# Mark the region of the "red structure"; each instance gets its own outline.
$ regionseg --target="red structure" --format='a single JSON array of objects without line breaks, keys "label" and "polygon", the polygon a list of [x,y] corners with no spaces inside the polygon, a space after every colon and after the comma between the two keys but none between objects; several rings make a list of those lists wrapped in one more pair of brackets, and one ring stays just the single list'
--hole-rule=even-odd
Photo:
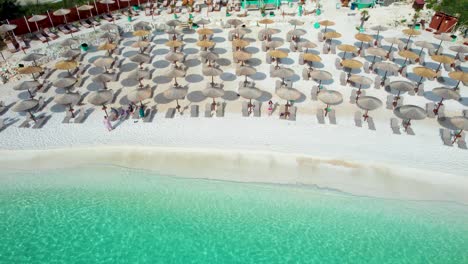
[{"label": "red structure", "polygon": [[436,12],[431,21],[429,25],[430,28],[434,30],[438,33],[448,33],[453,31],[455,27],[458,22],[458,18],[441,12]]}]

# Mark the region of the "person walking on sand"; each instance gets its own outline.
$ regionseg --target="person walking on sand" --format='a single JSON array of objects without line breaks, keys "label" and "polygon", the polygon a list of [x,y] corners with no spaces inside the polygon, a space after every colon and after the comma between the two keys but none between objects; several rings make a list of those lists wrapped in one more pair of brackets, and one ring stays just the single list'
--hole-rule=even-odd
[{"label": "person walking on sand", "polygon": [[268,105],[268,112],[269,116],[271,116],[273,111],[273,102],[270,100],[268,103],[269,107]]},{"label": "person walking on sand", "polygon": [[112,125],[110,122],[110,121],[107,116],[104,116],[104,118],[103,123],[108,130],[109,132],[113,130]]},{"label": "person walking on sand", "polygon": [[145,112],[143,107],[142,104],[139,108],[139,115],[142,120],[145,116]]}]

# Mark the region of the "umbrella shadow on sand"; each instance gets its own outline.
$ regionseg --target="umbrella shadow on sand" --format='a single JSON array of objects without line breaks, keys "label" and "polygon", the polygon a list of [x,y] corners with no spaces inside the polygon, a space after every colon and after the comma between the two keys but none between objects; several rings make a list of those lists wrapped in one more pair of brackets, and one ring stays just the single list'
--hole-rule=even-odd
[{"label": "umbrella shadow on sand", "polygon": [[228,66],[232,64],[232,63],[229,59],[223,58],[221,58],[215,61],[221,66]]},{"label": "umbrella shadow on sand", "polygon": [[300,80],[300,76],[296,74],[295,74],[289,78],[288,79],[289,81],[296,82]]},{"label": "umbrella shadow on sand", "polygon": [[97,67],[93,67],[89,69],[88,72],[89,75],[97,75],[103,73],[105,70],[103,68]]},{"label": "umbrella shadow on sand", "polygon": [[222,43],[226,41],[227,40],[223,37],[213,37],[212,40],[213,42],[218,43]]},{"label": "umbrella shadow on sand", "polygon": [[188,55],[192,54],[196,54],[200,51],[198,49],[192,48],[185,48],[184,47],[183,52]]},{"label": "umbrella shadow on sand", "polygon": [[439,102],[441,100],[440,96],[439,96],[435,94],[431,91],[427,91],[426,93],[425,91],[423,96],[427,99],[434,102]]},{"label": "umbrella shadow on sand", "polygon": [[135,55],[138,54],[138,51],[134,50],[130,51],[127,51],[122,54],[124,57],[128,57],[127,58]]},{"label": "umbrella shadow on sand", "polygon": [[132,63],[127,63],[123,64],[120,68],[119,66],[119,71],[122,72],[129,72],[136,69],[138,66],[138,64],[131,62]]},{"label": "umbrella shadow on sand", "polygon": [[221,98],[227,101],[233,101],[238,100],[239,97],[237,93],[233,91],[225,91],[224,95]]},{"label": "umbrella shadow on sand", "polygon": [[460,101],[459,101],[462,105],[467,106],[468,106],[468,97],[464,97],[460,98]]},{"label": "umbrella shadow on sand", "polygon": [[137,86],[139,84],[138,80],[134,79],[124,79],[120,82],[122,86],[126,87],[130,87]]},{"label": "umbrella shadow on sand", "polygon": [[169,83],[172,79],[165,76],[160,75],[160,76],[155,77],[153,80],[154,82],[158,84],[162,84]]},{"label": "umbrella shadow on sand", "polygon": [[[425,67],[435,70],[437,70],[438,66],[439,68],[439,63],[429,62],[425,62],[424,65]],[[443,67],[443,65],[441,65],[440,68],[441,70]]]},{"label": "umbrella shadow on sand", "polygon": [[262,62],[260,59],[256,58],[252,58],[248,60],[247,63],[248,65],[254,67],[259,66],[263,63]]},{"label": "umbrella shadow on sand", "polygon": [[453,86],[453,87],[457,85],[458,81],[452,79],[448,77],[447,77],[442,76],[437,78],[437,81],[443,85],[449,87]]},{"label": "umbrella shadow on sand", "polygon": [[95,82],[91,82],[87,87],[87,90],[92,91],[96,91],[104,88],[104,85],[100,83]]},{"label": "umbrella shadow on sand", "polygon": [[[412,81],[418,83],[421,78],[421,77],[411,72],[409,72],[408,71],[407,76],[406,78]],[[426,79],[427,78],[423,78],[422,82],[424,82]]]},{"label": "umbrella shadow on sand", "polygon": [[155,61],[152,65],[156,68],[158,68],[162,69],[168,67],[170,64],[171,63],[165,60],[157,60],[159,61]]},{"label": "umbrella shadow on sand", "polygon": [[22,100],[25,100],[30,98],[30,96],[28,92],[27,91],[23,91],[19,93],[18,94],[18,98]]},{"label": "umbrella shadow on sand", "polygon": [[294,64],[294,60],[290,58],[284,58],[280,60],[281,64],[288,65],[292,65]]},{"label": "umbrella shadow on sand", "polygon": [[201,61],[198,59],[189,59],[185,61],[184,64],[185,66],[190,67],[195,67],[201,64]]},{"label": "umbrella shadow on sand", "polygon": [[227,53],[227,50],[223,48],[215,48],[211,50],[213,51],[213,52],[219,55]]},{"label": "umbrella shadow on sand", "polygon": [[272,94],[266,91],[262,91],[262,95],[258,98],[257,97],[257,101],[264,102],[268,101],[272,99]]},{"label": "umbrella shadow on sand", "polygon": [[163,93],[160,93],[154,97],[154,101],[159,104],[167,104],[173,101],[174,100],[168,99],[166,98]]},{"label": "umbrella shadow on sand", "polygon": [[255,54],[259,52],[261,50],[256,47],[249,46],[251,47],[247,47],[246,46],[245,51],[249,53],[254,54]]},{"label": "umbrella shadow on sand", "polygon": [[156,49],[152,52],[154,56],[155,55],[164,55],[170,52],[170,50],[168,49],[162,48],[164,49]]},{"label": "umbrella shadow on sand", "polygon": [[265,73],[261,72],[256,72],[255,74],[248,76],[253,80],[259,81],[261,80],[265,80],[267,77]]},{"label": "umbrella shadow on sand", "polygon": [[190,83],[198,83],[204,80],[203,76],[202,76],[198,74],[190,74],[185,76],[185,80]]},{"label": "umbrella shadow on sand", "polygon": [[306,101],[307,97],[301,92],[300,93],[301,95],[299,99],[295,100],[294,103],[301,103],[305,101]]},{"label": "umbrella shadow on sand", "polygon": [[166,44],[164,43],[168,42],[168,39],[163,38],[159,38],[155,40],[154,39],[153,43],[161,45]]},{"label": "umbrella shadow on sand", "polygon": [[67,109],[67,107],[63,105],[57,104],[53,105],[50,109],[50,111],[51,111],[55,113],[65,112]]},{"label": "umbrella shadow on sand", "polygon": [[190,92],[187,96],[187,100],[191,102],[196,103],[204,101],[206,98],[201,91],[192,91],[194,92]]},{"label": "umbrella shadow on sand", "polygon": [[193,38],[184,38],[184,42],[187,43],[196,43],[197,41],[197,39]]},{"label": "umbrella shadow on sand", "polygon": [[225,72],[220,75],[221,80],[226,81],[232,81],[236,80],[236,75],[232,74],[234,73]]}]

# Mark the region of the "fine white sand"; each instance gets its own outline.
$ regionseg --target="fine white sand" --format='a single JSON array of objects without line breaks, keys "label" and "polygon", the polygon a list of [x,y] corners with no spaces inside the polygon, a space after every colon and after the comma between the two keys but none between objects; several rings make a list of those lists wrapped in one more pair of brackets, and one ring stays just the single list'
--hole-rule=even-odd
[{"label": "fine white sand", "polygon": [[[242,118],[240,111],[242,99],[225,98],[228,112],[224,118],[190,118],[188,110],[172,119],[164,119],[166,108],[175,106],[175,102],[158,102],[158,96],[171,85],[161,80],[166,69],[158,68],[168,50],[163,44],[167,34],[156,36],[155,58],[152,63],[156,70],[151,81],[146,80],[145,84],[157,85],[153,99],[146,101],[147,105],[157,105],[158,113],[152,123],[135,122],[131,119],[116,125],[116,129],[109,134],[102,125],[103,113],[97,108],[84,124],[61,124],[64,114],[53,102],[44,111],[52,114],[51,120],[40,130],[18,128],[24,117],[10,111],[1,117],[13,118],[21,120],[0,133],[0,168],[19,168],[24,169],[62,167],[74,167],[91,163],[102,163],[145,168],[185,177],[199,177],[225,180],[316,185],[361,195],[415,199],[431,199],[467,202],[468,151],[444,146],[439,137],[439,126],[434,118],[413,122],[414,136],[392,134],[389,123],[393,113],[384,107],[371,113],[376,122],[377,131],[354,127],[353,114],[358,108],[348,102],[351,88],[339,85],[339,72],[334,66],[335,55],[322,55],[324,68],[335,76],[334,83],[326,87],[342,92],[344,103],[336,107],[338,125],[319,125],[315,118],[315,109],[324,105],[310,99],[310,88],[316,83],[299,78],[303,67],[297,64],[299,53],[290,53],[291,60],[285,60],[284,66],[294,69],[297,75],[293,87],[301,91],[307,99],[297,102],[298,116],[295,122],[279,120],[278,115],[267,117],[265,103],[261,118]],[[342,43],[353,44],[360,15],[348,16],[349,10],[335,10],[334,5],[325,3],[325,12],[320,16],[303,17],[308,34],[304,38],[317,43],[317,31],[312,25],[317,21],[330,18],[338,23],[333,29],[343,34]],[[248,50],[263,63],[254,67],[265,75],[256,82],[258,87],[272,95],[272,101],[284,104],[274,93],[274,79],[269,77],[269,65],[264,63],[265,55],[260,49],[260,41],[250,43]],[[231,95],[235,93],[238,81],[234,75],[235,63],[221,67],[225,73],[219,79]],[[227,29],[214,35],[219,41],[215,49],[223,59],[232,60],[231,45],[227,40]],[[461,93],[463,100],[459,102],[449,101],[445,102],[446,114],[450,116],[459,115],[468,103],[466,87],[462,86]],[[12,82],[0,87],[0,98],[8,104],[18,100],[18,92],[10,88],[16,83]],[[247,37],[254,41],[261,26],[255,26],[260,14],[255,12],[243,19],[252,31]],[[292,27],[286,22],[292,17],[275,16],[277,23],[271,26],[282,31],[277,37],[285,38],[286,32]],[[378,16],[385,17],[396,9],[392,7],[371,10],[372,19],[367,27],[380,23]],[[405,103],[423,106],[429,101],[426,97],[405,95]],[[178,82],[189,85],[189,93],[203,89],[208,78],[192,84],[185,79]],[[378,96],[384,103],[387,94],[384,89],[367,89],[367,95]],[[219,19],[226,20],[223,11],[209,16],[214,23],[210,28],[219,28]],[[402,37],[401,26],[382,33],[387,37]],[[201,64],[189,68],[187,75],[201,75]],[[427,31],[416,39],[439,43]],[[95,88],[89,79],[78,91],[82,93]],[[426,91],[443,85],[435,81],[425,81]],[[186,41],[185,51],[199,50],[194,41]],[[120,89],[125,72],[118,82],[110,83],[108,87],[115,90]],[[131,88],[124,88],[113,106],[119,107],[122,98]],[[172,17],[167,15],[154,18],[154,24],[161,24]],[[104,52],[91,52],[84,61],[101,56]],[[55,87],[46,93],[39,96],[51,97],[55,96]],[[136,38],[125,38],[122,43],[128,47]],[[198,103],[202,115],[207,99]],[[10,58],[11,62],[18,61],[23,55],[17,54]],[[196,40],[197,34],[185,35],[184,39]],[[34,47],[47,51],[45,45],[34,43]],[[188,60],[197,60],[198,53],[188,55]],[[181,100],[183,108],[193,103],[187,100]],[[135,21],[152,19],[141,14]],[[196,168],[196,173],[188,172],[186,168]],[[127,59],[123,65],[134,67]],[[400,6],[399,9],[409,11],[408,6]],[[444,43],[445,51],[453,43]],[[391,81],[404,78],[391,76]],[[57,71],[51,79],[59,78]],[[123,18],[119,23],[125,26]],[[124,52],[134,49],[127,47]],[[366,76],[374,76],[360,72]]]}]

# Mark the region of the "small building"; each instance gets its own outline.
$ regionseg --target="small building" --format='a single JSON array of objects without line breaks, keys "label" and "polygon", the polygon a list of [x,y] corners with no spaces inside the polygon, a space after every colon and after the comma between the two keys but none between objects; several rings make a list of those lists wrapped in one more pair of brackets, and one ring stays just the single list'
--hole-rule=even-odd
[{"label": "small building", "polygon": [[415,0],[413,4],[413,8],[416,10],[420,10],[424,8],[425,2],[425,0]]}]

